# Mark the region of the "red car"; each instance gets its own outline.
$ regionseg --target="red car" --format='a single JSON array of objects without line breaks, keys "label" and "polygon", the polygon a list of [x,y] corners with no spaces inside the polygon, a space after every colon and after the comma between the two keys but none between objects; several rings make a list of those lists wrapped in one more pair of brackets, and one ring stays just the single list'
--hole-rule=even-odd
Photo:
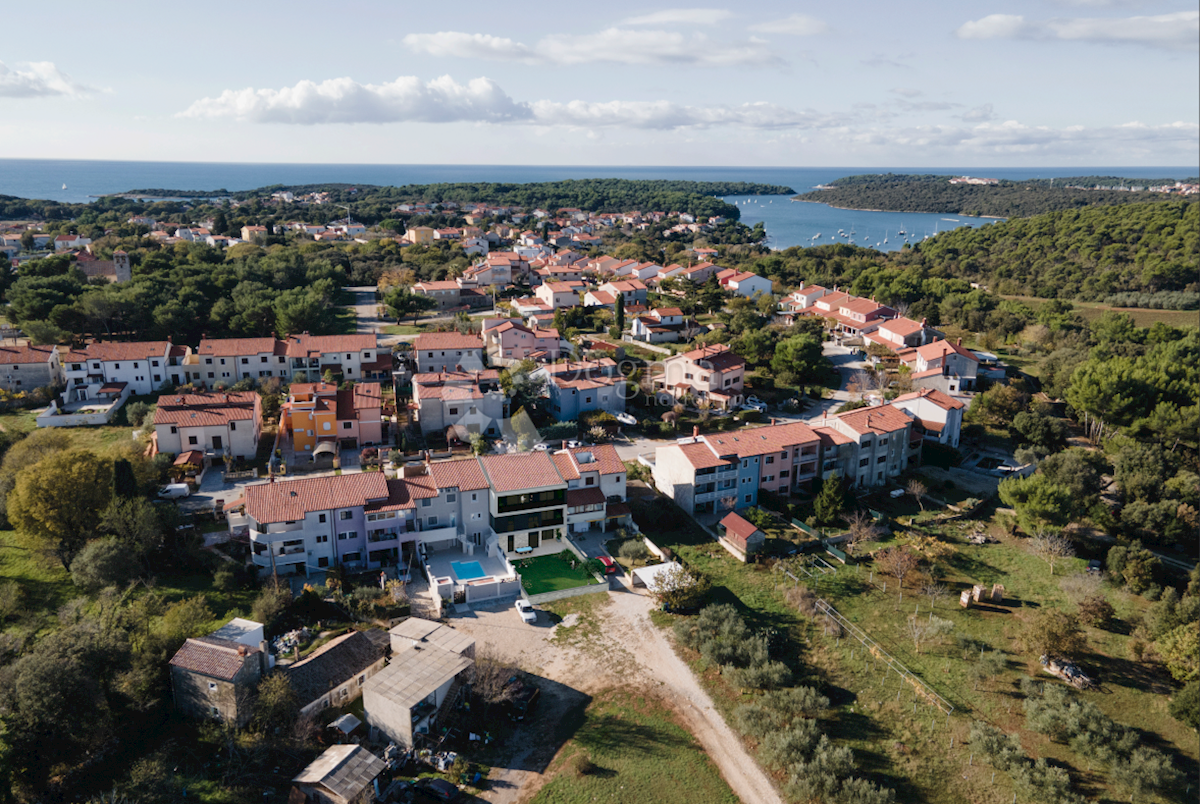
[{"label": "red car", "polygon": [[617,570],[617,565],[611,557],[604,555],[602,555],[597,557],[604,567],[605,574],[615,574]]}]

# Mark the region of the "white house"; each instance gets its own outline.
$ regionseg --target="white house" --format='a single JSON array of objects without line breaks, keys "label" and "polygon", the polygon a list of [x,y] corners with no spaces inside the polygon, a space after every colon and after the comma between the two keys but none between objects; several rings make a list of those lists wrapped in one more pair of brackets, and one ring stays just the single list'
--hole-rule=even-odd
[{"label": "white house", "polygon": [[255,392],[211,393],[176,395],[165,395],[159,398],[154,418],[157,451],[177,455],[191,451],[199,451],[219,459],[225,455],[250,460],[256,457],[261,428],[261,397]]},{"label": "white house", "polygon": [[952,397],[936,389],[923,388],[915,392],[899,396],[891,404],[896,407],[906,411],[918,420],[925,432],[925,438],[953,447],[958,448],[965,405],[961,400]]}]

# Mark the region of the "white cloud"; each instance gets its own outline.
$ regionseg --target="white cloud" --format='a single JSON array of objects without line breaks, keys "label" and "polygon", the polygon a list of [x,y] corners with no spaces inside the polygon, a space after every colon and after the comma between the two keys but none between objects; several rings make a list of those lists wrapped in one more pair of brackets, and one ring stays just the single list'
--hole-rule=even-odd
[{"label": "white cloud", "polygon": [[447,31],[430,34],[409,34],[404,37],[403,43],[414,51],[440,57],[481,58],[495,60],[510,60],[534,62],[539,59],[530,47],[510,39],[483,34],[474,34]]},{"label": "white cloud", "polygon": [[282,89],[259,89],[226,90],[219,97],[197,100],[178,116],[197,118],[229,117],[259,123],[323,124],[327,123],[456,122],[506,122],[528,120],[532,115],[529,105],[513,101],[497,84],[486,78],[477,78],[462,85],[446,75],[423,84],[417,77],[406,76],[386,84],[361,84],[349,78],[332,79],[317,83],[306,80]]},{"label": "white cloud", "polygon": [[668,9],[644,15],[635,16],[622,20],[623,24],[636,25],[670,25],[674,24],[693,25],[714,25],[733,16],[731,12],[721,9],[682,8],[678,9]]},{"label": "white cloud", "polygon": [[599,127],[622,127],[648,129],[708,128],[726,126],[758,129],[819,128],[845,123],[843,119],[808,111],[798,111],[768,103],[749,103],[733,106],[691,106],[664,101],[644,102],[629,102],[621,101],[599,102],[572,101],[567,103],[540,101],[532,104],[538,124],[594,128]]},{"label": "white cloud", "polygon": [[1186,11],[1154,16],[1138,16],[1122,18],[1058,18],[1046,20],[1026,20],[1023,16],[998,14],[967,22],[957,29],[956,36],[965,39],[1052,39],[1113,44],[1138,44],[1150,47],[1174,50],[1197,50],[1200,39],[1200,11]]},{"label": "white cloud", "polygon": [[610,28],[596,33],[574,36],[556,34],[545,36],[532,47],[510,39],[456,32],[442,32],[431,34],[408,34],[402,41],[410,50],[431,55],[561,65],[604,63],[635,65],[756,66],[776,66],[784,63],[760,42],[724,44],[698,33],[687,36],[677,32],[633,30]]},{"label": "white cloud", "polygon": [[15,65],[12,69],[0,61],[0,97],[23,98],[59,96],[78,97],[95,92],[95,89],[75,82],[66,74],[61,71],[51,62],[32,62]]},{"label": "white cloud", "polygon": [[924,94],[922,90],[913,88],[897,87],[890,90],[893,93],[905,98],[912,98],[919,97]]},{"label": "white cloud", "polygon": [[762,33],[783,34],[802,36],[810,36],[823,34],[829,32],[830,28],[825,22],[803,14],[793,14],[786,18],[750,26],[749,30]]},{"label": "white cloud", "polygon": [[973,123],[981,123],[990,121],[996,118],[992,104],[988,103],[973,108],[964,113],[961,118],[964,122]]},{"label": "white cloud", "polygon": [[1139,157],[1176,148],[1195,148],[1200,141],[1200,126],[1194,123],[1178,122],[1155,126],[1134,122],[1121,125],[1090,128],[1079,126],[1060,128],[1025,125],[1015,120],[999,123],[984,123],[973,127],[929,126],[850,132],[846,140],[853,144],[924,150],[927,155],[950,154],[990,157],[1009,155],[1055,155],[1077,160],[1090,154],[1112,155],[1116,153]]}]

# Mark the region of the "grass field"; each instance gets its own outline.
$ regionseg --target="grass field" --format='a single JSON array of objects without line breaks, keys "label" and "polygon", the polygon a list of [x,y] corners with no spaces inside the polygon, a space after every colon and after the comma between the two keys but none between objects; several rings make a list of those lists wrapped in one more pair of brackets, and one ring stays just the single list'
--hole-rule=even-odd
[{"label": "grass field", "polygon": [[532,800],[533,804],[589,804],[596,801],[665,804],[733,804],[739,800],[721,778],[715,766],[690,734],[676,722],[675,716],[656,699],[624,691],[610,691],[596,695],[584,713],[583,722],[562,750],[548,771],[553,777]]},{"label": "grass field", "polygon": [[69,600],[78,594],[70,579],[70,575],[56,559],[40,551],[20,538],[16,532],[11,530],[0,530],[0,582],[15,581],[20,589],[20,609],[27,612],[49,613],[55,611]]},{"label": "grass field", "polygon": [[564,549],[565,553],[575,559],[576,567],[571,567],[569,563],[556,555],[544,556],[516,560],[514,564],[528,594],[533,595],[573,588],[596,583],[595,578],[582,568],[581,564],[573,553]]},{"label": "grass field", "polygon": [[[1194,310],[1163,310],[1143,308],[1132,308],[1114,307],[1098,302],[1086,302],[1072,301],[1071,303],[1079,314],[1088,322],[1098,319],[1106,312],[1114,311],[1130,315],[1138,327],[1149,327],[1160,321],[1169,325],[1178,327],[1197,326],[1197,318],[1200,313]],[[1003,296],[1003,298],[1020,301],[1035,310],[1048,300],[1029,296]]]},{"label": "grass field", "polygon": [[[940,563],[949,595],[938,603],[935,615],[954,622],[954,630],[972,641],[973,649],[963,649],[952,636],[939,645],[922,645],[919,654],[906,630],[910,614],[927,619],[931,608],[908,578],[902,600],[894,579],[881,579],[869,562],[859,567],[842,567],[832,579],[813,585],[813,589],[955,706],[950,719],[921,703],[914,709],[913,692],[894,674],[886,678],[855,639],[824,635],[822,628],[787,605],[782,594],[793,582],[762,565],[741,565],[696,528],[682,523],[670,532],[647,530],[653,542],[672,549],[686,564],[705,573],[713,585],[710,602],[734,604],[753,628],[773,628],[790,636],[787,663],[796,669],[802,682],[820,687],[836,705],[828,724],[830,736],[851,747],[868,777],[897,788],[897,801],[1005,803],[1014,795],[1010,779],[974,757],[966,740],[972,719],[982,719],[1018,735],[1032,757],[1046,756],[1070,768],[1079,791],[1107,802],[1119,801],[1120,781],[1089,765],[1088,759],[1025,728],[1017,681],[1024,675],[1040,675],[1036,658],[1018,649],[1024,620],[1041,606],[1064,604],[1059,578],[1084,566],[1083,558],[1060,563],[1053,578],[1046,564],[1027,554],[1018,541],[993,530],[1003,543],[984,546],[969,545],[953,523],[942,531],[956,551]],[[1110,631],[1086,629],[1091,651],[1080,662],[1102,679],[1102,692],[1084,694],[1114,720],[1144,730],[1147,742],[1174,753],[1176,766],[1195,777],[1198,758],[1195,735],[1167,714],[1169,686],[1162,677],[1129,659],[1129,620],[1146,605],[1144,600],[1116,590],[1105,590],[1121,621]],[[718,671],[694,654],[685,656],[725,717],[748,698],[728,685]],[[1008,664],[1004,673],[975,687],[968,674],[980,644],[1004,652]],[[959,609],[957,592],[974,584],[1005,584],[1006,605]],[[655,623],[669,626],[675,617],[663,614]],[[1140,801],[1169,801],[1145,794]]]},{"label": "grass field", "polygon": [[425,327],[408,324],[402,324],[398,325],[387,325],[379,328],[381,333],[387,335],[409,335],[420,334],[427,331]]}]

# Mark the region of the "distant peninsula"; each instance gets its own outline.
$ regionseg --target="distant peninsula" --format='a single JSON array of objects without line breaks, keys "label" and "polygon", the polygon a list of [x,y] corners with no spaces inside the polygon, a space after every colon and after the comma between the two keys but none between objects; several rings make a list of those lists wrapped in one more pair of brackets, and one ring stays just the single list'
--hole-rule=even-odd
[{"label": "distant peninsula", "polygon": [[315,193],[326,194],[331,203],[354,203],[357,215],[364,202],[391,205],[406,202],[436,203],[449,202],[477,202],[532,209],[558,210],[564,208],[577,208],[597,212],[615,212],[632,210],[677,211],[699,216],[720,216],[737,220],[741,215],[737,207],[722,200],[721,195],[793,195],[796,191],[791,187],[747,182],[714,182],[671,180],[634,180],[605,178],[533,183],[495,183],[473,182],[394,186],[351,184],[275,185],[252,190],[231,192],[225,189],[210,191],[157,188],[136,189],[112,195],[128,199],[153,199],[228,198],[245,201],[285,192],[300,196]]},{"label": "distant peninsula", "polygon": [[1013,181],[971,176],[927,174],[888,174],[856,175],[841,178],[812,191],[795,196],[795,200],[823,203],[835,207],[849,209],[952,214],[986,217],[1018,218],[1091,206],[1160,201],[1180,194],[1195,200],[1198,178],[1139,179],[1105,176],[1086,176]]}]

